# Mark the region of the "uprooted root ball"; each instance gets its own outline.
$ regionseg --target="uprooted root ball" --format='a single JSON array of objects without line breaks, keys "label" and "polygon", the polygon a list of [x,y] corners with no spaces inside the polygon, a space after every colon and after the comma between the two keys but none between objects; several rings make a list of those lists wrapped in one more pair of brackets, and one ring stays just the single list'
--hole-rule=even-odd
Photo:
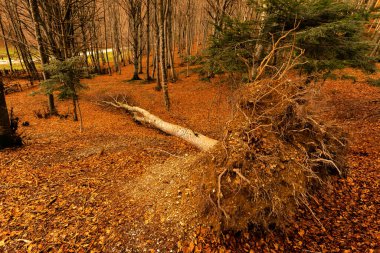
[{"label": "uprooted root ball", "polygon": [[205,197],[204,214],[213,225],[222,229],[243,230],[250,224],[266,228],[281,227],[292,217],[297,205],[307,205],[307,199],[313,188],[333,173],[344,177],[347,173],[344,159],[346,147],[346,142],[344,134],[335,128],[322,125],[311,116],[307,100],[308,88],[299,86],[289,81],[272,81],[264,80],[250,85],[242,89],[239,94],[239,100],[234,118],[227,127],[224,139],[214,150],[204,156],[205,173],[202,191]]}]

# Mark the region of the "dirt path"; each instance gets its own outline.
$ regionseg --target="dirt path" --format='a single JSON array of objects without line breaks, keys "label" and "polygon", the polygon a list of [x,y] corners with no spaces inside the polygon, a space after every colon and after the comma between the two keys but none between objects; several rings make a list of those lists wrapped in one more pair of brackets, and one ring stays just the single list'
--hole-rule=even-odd
[{"label": "dirt path", "polygon": [[[101,107],[98,103],[109,96],[126,95],[130,101],[147,109],[165,119],[191,128],[215,138],[221,137],[223,123],[230,117],[228,106],[228,90],[214,84],[199,82],[196,75],[186,78],[170,86],[173,109],[169,114],[164,109],[161,94],[154,91],[154,84],[132,83],[126,82],[131,66],[123,70],[124,75],[104,76],[84,81],[90,88],[81,93],[81,103],[86,131],[79,133],[79,125],[69,120],[54,118],[47,120],[35,119],[33,111],[44,109],[45,98],[40,95],[33,97],[29,96],[30,91],[12,94],[6,98],[22,121],[30,121],[30,127],[21,127],[27,145],[21,149],[0,151],[0,251],[9,252],[59,252],[140,252],[159,249],[165,252],[182,245],[184,251],[211,252],[216,249],[234,252],[297,252],[369,252],[379,246],[380,236],[379,212],[380,128],[380,90],[363,83],[353,84],[349,81],[328,81],[321,92],[323,99],[318,104],[323,118],[343,126],[350,133],[351,145],[348,159],[352,172],[347,180],[337,180],[326,185],[327,191],[312,203],[312,209],[323,225],[325,232],[306,209],[301,209],[296,223],[292,224],[286,234],[274,234],[263,237],[247,233],[235,235],[227,234],[220,239],[203,228],[187,234],[191,237],[177,238],[186,231],[189,218],[195,215],[192,202],[187,201],[194,190],[188,183],[194,171],[184,169],[183,160],[190,162],[198,151],[176,138],[164,135],[155,130],[136,125],[129,116],[110,108]],[[71,107],[69,102],[59,102],[59,112],[66,112]]]}]

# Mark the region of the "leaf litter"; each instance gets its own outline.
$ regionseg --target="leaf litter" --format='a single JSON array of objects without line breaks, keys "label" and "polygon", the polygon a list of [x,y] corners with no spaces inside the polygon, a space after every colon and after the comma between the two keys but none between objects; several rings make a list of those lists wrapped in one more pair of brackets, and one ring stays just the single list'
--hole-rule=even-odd
[{"label": "leaf litter", "polygon": [[[146,251],[221,252],[374,252],[379,248],[380,234],[379,214],[380,124],[379,105],[380,95],[379,90],[364,83],[353,84],[347,80],[327,81],[321,90],[320,100],[315,102],[319,106],[321,117],[345,128],[350,134],[350,145],[348,161],[351,172],[347,179],[337,179],[326,183],[326,187],[310,203],[310,207],[321,222],[323,228],[309,215],[309,211],[302,207],[297,213],[296,220],[284,231],[264,234],[245,232],[224,234],[220,237],[207,228],[200,226],[192,227],[187,217],[196,216],[187,197],[193,193],[193,189],[185,183],[193,177],[181,171],[181,160],[191,161],[197,151],[185,143],[173,137],[163,135],[155,130],[135,125],[129,117],[98,105],[99,98],[105,95],[127,94],[141,106],[155,113],[164,119],[193,129],[215,138],[221,136],[224,124],[230,117],[228,97],[230,90],[213,84],[199,82],[196,76],[185,78],[170,86],[173,102],[173,112],[166,113],[160,95],[153,90],[154,84],[123,83],[130,71],[127,66],[122,76],[100,77],[85,81],[90,87],[80,95],[85,127],[84,133],[80,134],[78,125],[70,120],[54,118],[46,120],[36,119],[31,109],[43,108],[46,99],[42,96],[29,97],[30,90],[12,94],[6,98],[18,117],[31,123],[30,127],[21,128],[27,144],[22,148],[5,150],[0,153],[1,179],[0,188],[0,250],[6,252],[142,252]],[[69,102],[59,102],[59,111],[69,111]],[[172,164],[170,172],[165,170],[165,162]]]}]

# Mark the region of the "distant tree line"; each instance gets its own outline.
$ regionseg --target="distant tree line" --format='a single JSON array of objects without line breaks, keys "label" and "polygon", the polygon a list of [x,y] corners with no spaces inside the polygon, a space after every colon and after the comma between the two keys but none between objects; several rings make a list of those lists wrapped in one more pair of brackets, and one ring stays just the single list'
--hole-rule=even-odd
[{"label": "distant tree line", "polygon": [[[79,55],[83,56],[85,66],[93,73],[120,73],[125,64],[133,64],[134,70],[131,80],[140,80],[145,66],[145,79],[149,81],[156,79],[157,85],[157,90],[162,90],[166,107],[170,109],[170,101],[167,85],[169,81],[176,82],[177,76],[175,68],[175,56],[177,52],[184,58],[199,51],[199,45],[205,46],[212,27],[206,18],[207,6],[212,6],[214,1],[207,2],[192,0],[53,0],[49,1],[35,0],[0,0],[0,35],[5,43],[11,72],[14,65],[10,56],[9,47],[13,46],[23,68],[33,80],[40,78],[36,63],[40,62],[42,66],[48,65],[53,58],[62,61]],[[55,113],[54,97],[48,93],[50,113]],[[49,80],[49,74],[43,71],[43,77]]]}]

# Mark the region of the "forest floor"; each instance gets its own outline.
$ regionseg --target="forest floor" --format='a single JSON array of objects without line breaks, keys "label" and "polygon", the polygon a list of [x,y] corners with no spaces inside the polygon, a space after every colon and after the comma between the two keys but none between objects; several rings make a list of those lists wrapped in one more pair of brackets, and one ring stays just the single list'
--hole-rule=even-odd
[{"label": "forest floor", "polygon": [[[220,81],[202,82],[196,74],[186,77],[182,73],[178,82],[169,85],[173,109],[168,113],[164,108],[162,94],[154,90],[155,84],[148,84],[143,81],[128,82],[132,72],[130,66],[123,68],[122,75],[100,76],[82,81],[89,88],[80,92],[80,103],[84,125],[83,133],[79,131],[79,123],[63,118],[37,119],[35,114],[46,110],[46,98],[41,95],[30,96],[37,87],[8,95],[7,102],[21,122],[29,121],[30,126],[19,126],[26,144],[21,148],[0,151],[0,252],[241,252],[380,252],[380,89],[366,84],[367,76],[357,71],[345,70],[357,78],[356,84],[349,80],[327,80],[317,95],[315,103],[320,118],[345,129],[349,134],[349,146],[348,161],[351,171],[347,179],[337,179],[327,182],[308,207],[300,207],[295,222],[290,224],[286,231],[260,235],[248,232],[235,234],[229,233],[217,236],[204,227],[190,228],[188,221],[199,214],[193,213],[191,198],[193,181],[192,171],[180,169],[200,152],[181,140],[135,123],[127,113],[102,105],[102,101],[115,97],[126,96],[129,103],[142,107],[166,120],[192,129],[214,138],[221,139],[224,124],[231,118],[231,91],[226,83]],[[62,114],[69,112],[72,107],[70,101],[58,101],[58,111]]]}]

